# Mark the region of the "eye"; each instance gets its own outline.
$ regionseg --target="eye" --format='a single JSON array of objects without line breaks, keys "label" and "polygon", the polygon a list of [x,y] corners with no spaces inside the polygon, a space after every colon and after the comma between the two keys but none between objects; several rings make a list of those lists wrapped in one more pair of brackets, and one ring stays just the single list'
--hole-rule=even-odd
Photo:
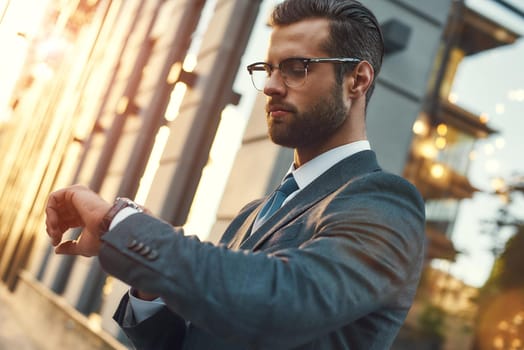
[{"label": "eye", "polygon": [[303,77],[306,69],[306,64],[303,59],[297,58],[291,58],[281,62],[280,66],[282,73],[290,77]]}]

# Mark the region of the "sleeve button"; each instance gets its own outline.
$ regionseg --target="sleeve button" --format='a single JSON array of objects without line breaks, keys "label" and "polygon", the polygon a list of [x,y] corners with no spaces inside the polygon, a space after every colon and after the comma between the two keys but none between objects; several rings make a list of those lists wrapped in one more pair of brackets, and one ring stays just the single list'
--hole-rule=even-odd
[{"label": "sleeve button", "polygon": [[152,250],[148,253],[150,254],[147,254],[146,258],[149,260],[155,260],[157,259],[159,255],[158,251],[154,250]]},{"label": "sleeve button", "polygon": [[144,247],[144,243],[140,242],[139,242],[132,248],[131,248],[133,251],[138,252]]},{"label": "sleeve button", "polygon": [[148,246],[144,246],[143,249],[140,250],[139,253],[144,256],[148,255],[151,251],[152,249]]},{"label": "sleeve button", "polygon": [[133,249],[138,243],[136,239],[133,239],[129,241],[127,245],[128,250],[129,249]]}]

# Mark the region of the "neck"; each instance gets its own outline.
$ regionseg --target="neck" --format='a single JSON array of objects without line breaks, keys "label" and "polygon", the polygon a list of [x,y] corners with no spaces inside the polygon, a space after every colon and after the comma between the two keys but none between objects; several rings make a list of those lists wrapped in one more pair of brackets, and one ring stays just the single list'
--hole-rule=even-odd
[{"label": "neck", "polygon": [[340,146],[346,145],[358,141],[367,140],[365,133],[363,136],[354,138],[348,139],[344,142],[336,143],[329,145],[316,146],[304,147],[294,149],[294,162],[295,168],[298,168],[316,157],[322,154]]}]

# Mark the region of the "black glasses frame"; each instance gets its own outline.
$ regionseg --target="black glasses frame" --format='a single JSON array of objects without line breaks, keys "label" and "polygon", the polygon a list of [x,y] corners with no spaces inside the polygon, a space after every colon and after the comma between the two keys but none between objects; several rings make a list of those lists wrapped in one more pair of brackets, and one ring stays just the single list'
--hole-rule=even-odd
[{"label": "black glasses frame", "polygon": [[251,64],[246,67],[252,79],[252,82],[256,90],[263,91],[263,88],[261,89],[257,87],[253,77],[254,77],[253,72],[258,71],[265,71],[267,74],[267,78],[271,77],[272,73],[276,68],[282,72],[282,67],[291,62],[301,62],[303,65],[303,80],[298,84],[289,84],[288,80],[289,76],[286,72],[282,74],[283,81],[287,87],[297,87],[306,83],[310,63],[335,63],[339,64],[350,63],[360,63],[362,60],[358,58],[310,58],[292,57],[283,60],[277,65],[272,65],[266,62],[256,62]]}]

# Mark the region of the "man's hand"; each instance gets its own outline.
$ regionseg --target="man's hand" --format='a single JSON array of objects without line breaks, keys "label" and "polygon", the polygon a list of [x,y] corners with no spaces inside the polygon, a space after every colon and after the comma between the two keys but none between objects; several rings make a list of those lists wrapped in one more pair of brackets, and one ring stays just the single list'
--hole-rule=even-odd
[{"label": "man's hand", "polygon": [[[64,254],[90,256],[98,255],[101,243],[100,238],[99,225],[104,216],[112,206],[105,201],[97,194],[86,187],[78,185],[74,185],[51,193],[48,199],[46,210],[46,229],[57,254]],[[83,231],[77,240],[71,241],[72,240],[62,242],[63,235],[69,228],[84,227]]]}]

